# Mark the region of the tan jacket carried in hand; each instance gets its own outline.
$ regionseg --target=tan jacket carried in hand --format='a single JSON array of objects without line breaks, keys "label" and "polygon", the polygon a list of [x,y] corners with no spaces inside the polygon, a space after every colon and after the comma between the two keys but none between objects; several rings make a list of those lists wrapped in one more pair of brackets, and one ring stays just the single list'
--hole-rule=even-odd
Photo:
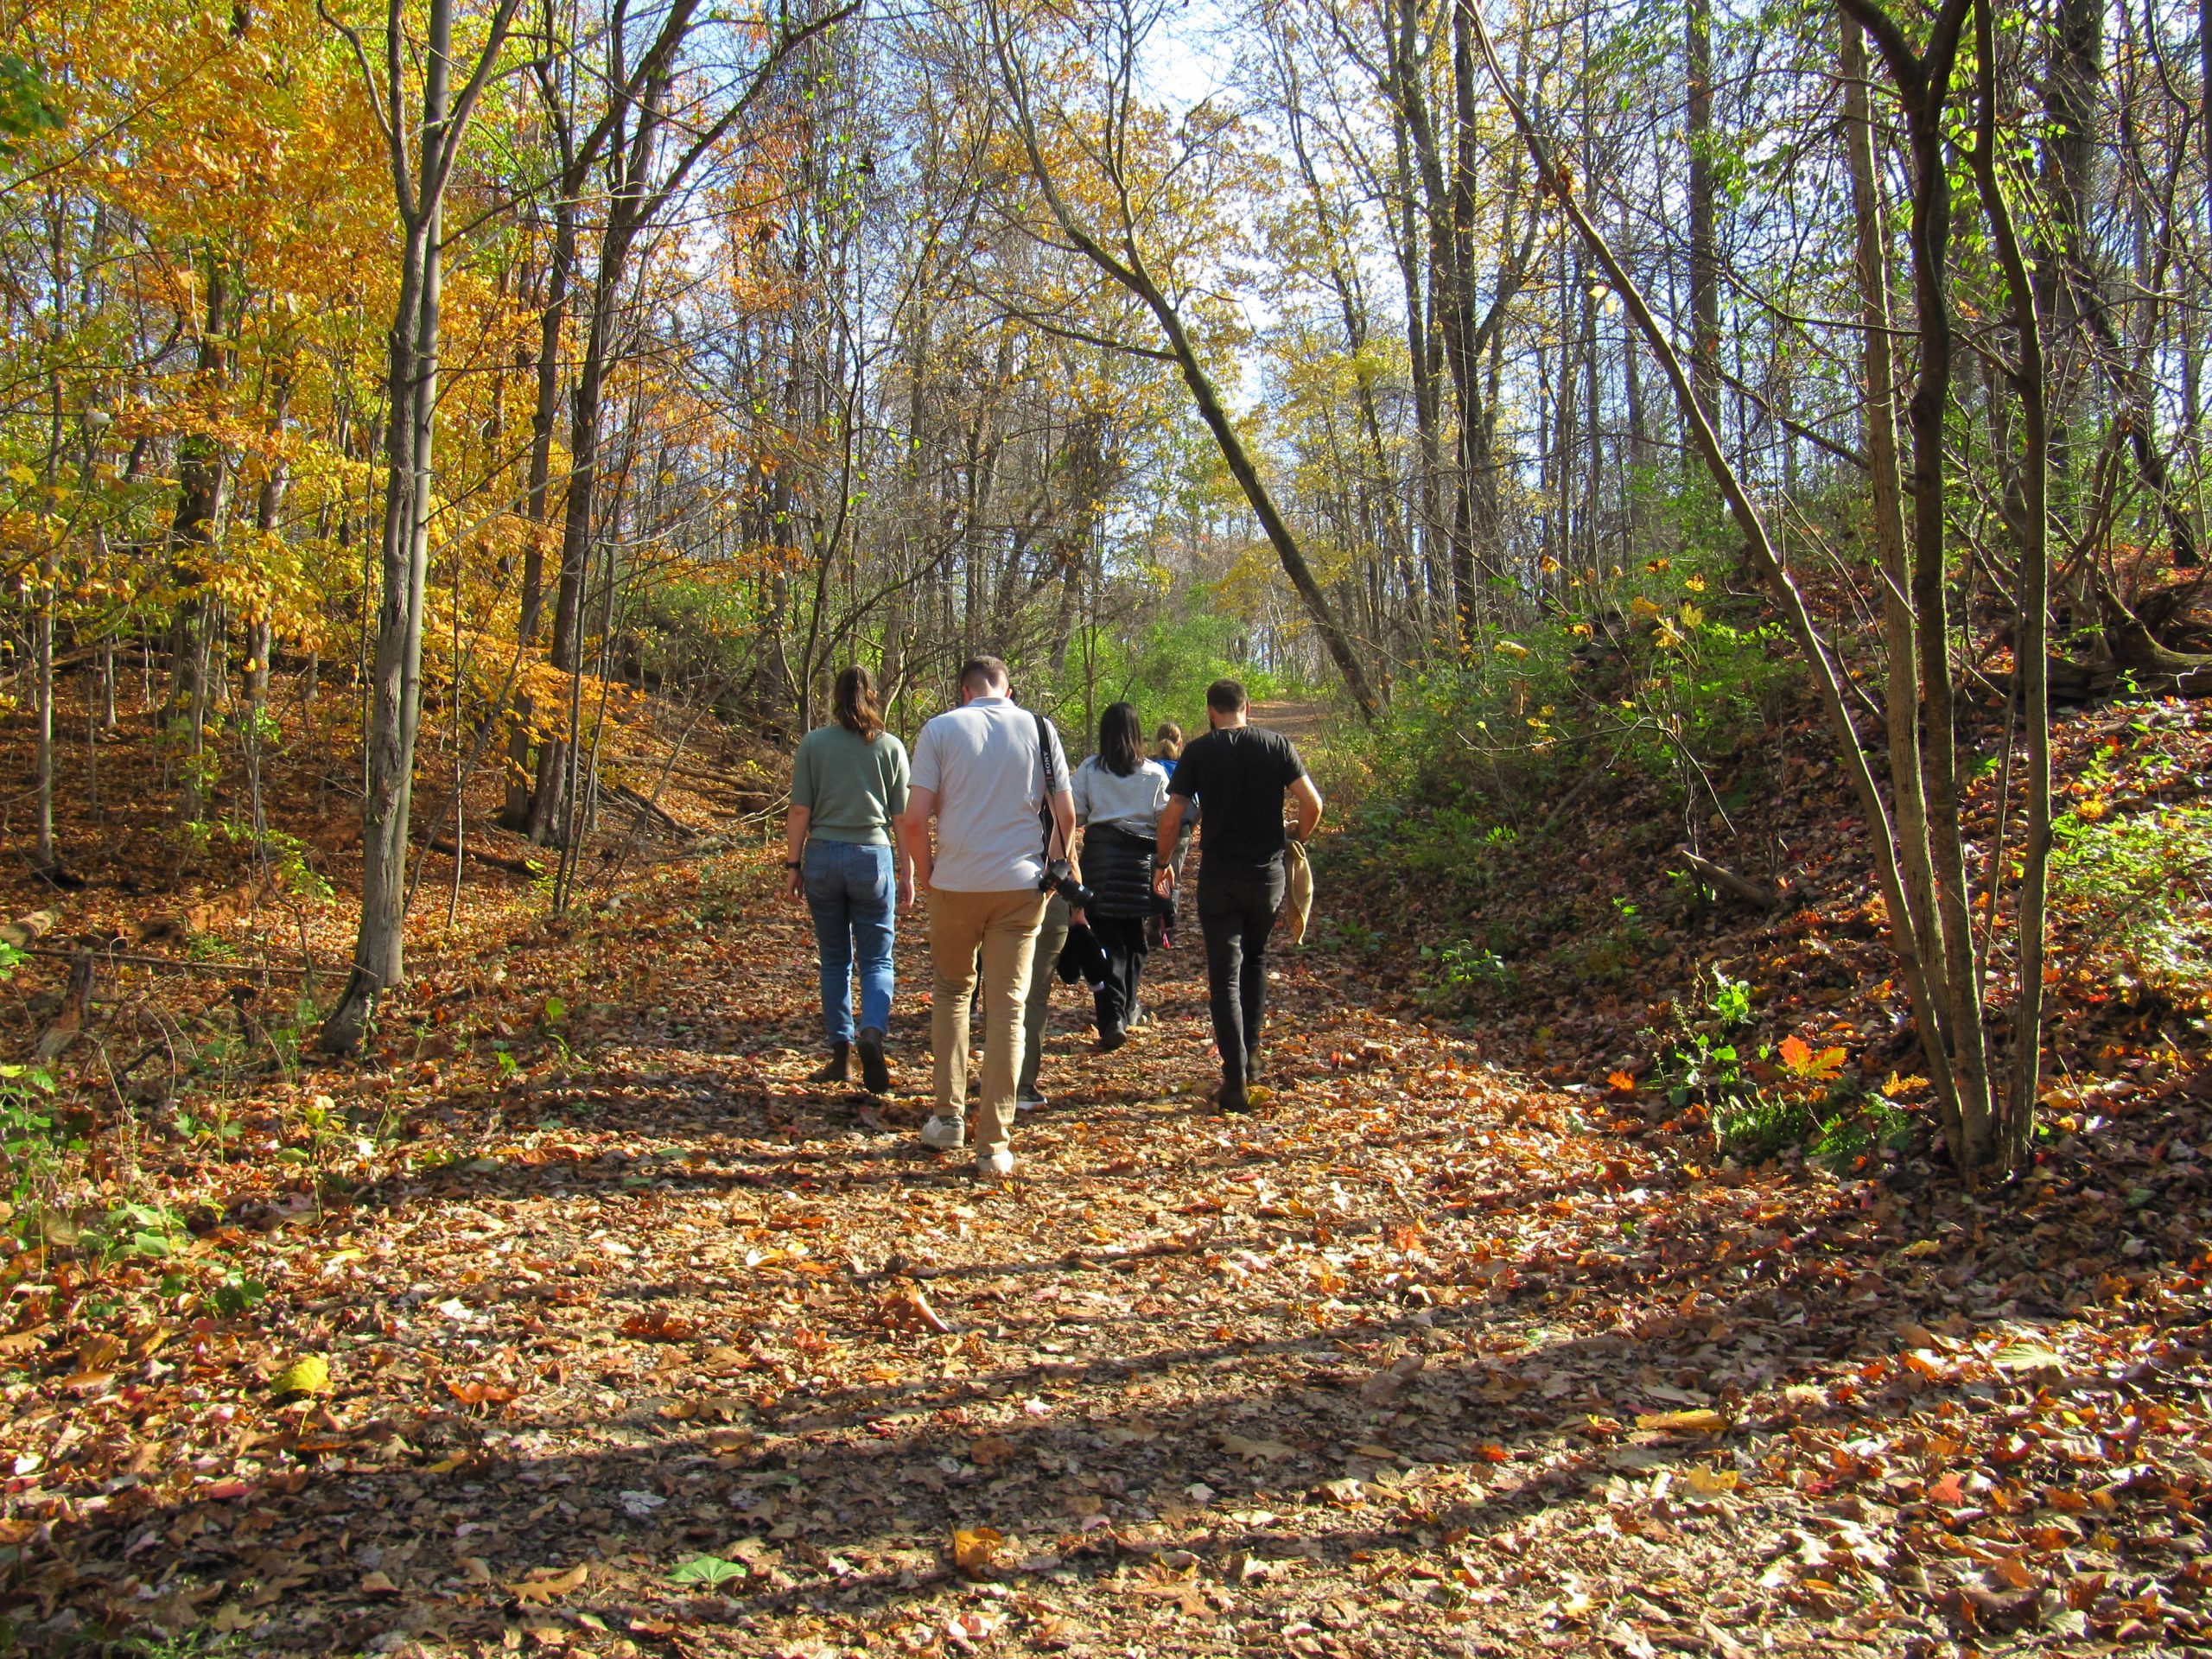
[{"label": "tan jacket carried in hand", "polygon": [[1286,887],[1283,905],[1278,917],[1278,926],[1287,930],[1292,944],[1302,945],[1307,930],[1313,901],[1313,876],[1310,861],[1303,842],[1292,839],[1286,849]]}]

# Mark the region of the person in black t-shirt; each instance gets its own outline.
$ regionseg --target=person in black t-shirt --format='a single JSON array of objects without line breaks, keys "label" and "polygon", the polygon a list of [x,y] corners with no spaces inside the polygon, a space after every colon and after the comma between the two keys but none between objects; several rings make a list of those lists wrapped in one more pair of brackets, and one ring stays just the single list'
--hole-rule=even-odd
[{"label": "person in black t-shirt", "polygon": [[1267,943],[1285,892],[1285,798],[1295,804],[1297,839],[1308,838],[1322,816],[1323,800],[1287,737],[1248,724],[1248,697],[1241,683],[1224,678],[1208,688],[1209,732],[1186,746],[1176,768],[1157,830],[1157,892],[1166,897],[1177,878],[1172,857],[1185,812],[1195,796],[1204,808],[1197,907],[1206,950],[1211,1010],[1224,1071],[1218,1103],[1224,1111],[1249,1110],[1248,1086],[1256,1078],[1256,1053],[1264,1013]]}]

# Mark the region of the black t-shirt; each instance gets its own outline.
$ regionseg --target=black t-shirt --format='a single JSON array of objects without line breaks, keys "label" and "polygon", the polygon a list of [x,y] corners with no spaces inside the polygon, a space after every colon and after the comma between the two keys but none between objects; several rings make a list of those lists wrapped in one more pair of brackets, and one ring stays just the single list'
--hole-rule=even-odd
[{"label": "black t-shirt", "polygon": [[1249,727],[1213,729],[1192,741],[1180,757],[1170,784],[1170,792],[1182,798],[1199,797],[1202,808],[1202,850],[1205,866],[1264,865],[1281,856],[1286,842],[1283,812],[1284,791],[1307,774],[1291,741],[1279,732]]}]

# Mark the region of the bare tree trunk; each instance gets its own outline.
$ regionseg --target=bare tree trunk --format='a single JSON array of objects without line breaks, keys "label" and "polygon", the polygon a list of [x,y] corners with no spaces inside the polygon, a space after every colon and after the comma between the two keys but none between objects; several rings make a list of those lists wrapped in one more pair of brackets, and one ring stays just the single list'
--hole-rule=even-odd
[{"label": "bare tree trunk", "polygon": [[1713,101],[1711,30],[1711,0],[1687,0],[1685,67],[1689,234],[1688,275],[1691,318],[1691,365],[1697,401],[1709,420],[1718,423],[1720,339],[1714,173],[1713,163]]},{"label": "bare tree trunk", "polygon": [[40,563],[33,629],[35,670],[35,762],[36,831],[32,868],[40,874],[53,875],[59,868],[54,831],[54,614],[59,576],[57,555],[50,544]]},{"label": "bare tree trunk", "polygon": [[[387,342],[385,472],[380,558],[382,587],[367,697],[361,917],[349,978],[319,1036],[325,1052],[344,1055],[357,1050],[382,994],[402,980],[411,790],[422,698],[422,664],[440,350],[442,207],[461,137],[505,41],[518,0],[502,0],[458,99],[451,90],[453,0],[429,0],[416,164],[411,168],[406,130],[386,130],[396,198],[404,228],[398,296]],[[395,8],[388,22],[385,109],[403,110],[407,101],[397,81],[407,58],[401,13]],[[359,35],[345,30],[365,79],[377,85]]]},{"label": "bare tree trunk", "polygon": [[[576,170],[573,155],[564,155],[563,185],[556,206],[556,227],[540,327],[528,480],[528,512],[532,528],[524,552],[518,639],[525,653],[537,644],[544,594],[544,558],[550,525],[550,466],[552,441],[558,409],[560,356],[576,244],[575,193],[566,186]],[[533,817],[531,773],[533,708],[529,692],[515,696],[510,734],[504,821],[511,829],[529,830]],[[557,129],[565,152],[573,149],[564,122]]]},{"label": "bare tree trunk", "polygon": [[[205,432],[188,435],[178,445],[178,497],[169,537],[186,594],[175,614],[171,632],[171,734],[181,751],[179,815],[186,823],[196,822],[205,815],[207,781],[202,772],[208,701],[207,640],[211,621],[209,602],[198,591],[206,574],[195,566],[217,539],[228,471],[219,439]],[[219,385],[227,369],[228,288],[223,273],[211,252],[207,258],[206,306],[196,365],[202,380]]]},{"label": "bare tree trunk", "polygon": [[[1027,73],[1004,29],[1006,19],[994,8],[986,8],[989,42],[1033,178],[1062,233],[1092,265],[1141,302],[1154,318],[1197,408],[1364,720],[1377,719],[1382,708],[1354,643],[1343,628],[1198,354],[1178,308],[1153,276],[1140,245],[1138,225],[1125,214],[1109,247],[1090,229],[1060,190],[1053,168],[1046,158],[1032,106]],[[1117,51],[1134,53],[1138,29],[1132,29],[1115,44]],[[1116,187],[1124,205],[1130,200],[1125,180]],[[1117,97],[1128,97],[1128,80],[1117,81]],[[1109,171],[1121,162],[1109,159]]]},{"label": "bare tree trunk", "polygon": [[[2023,448],[2018,493],[2019,511],[2011,528],[2020,555],[2014,598],[2016,681],[2026,723],[2027,751],[2023,784],[2029,819],[2023,855],[2017,918],[2018,984],[2014,1013],[2014,1065],[2004,1126],[2005,1162],[2018,1169],[2029,1160],[2040,1087],[2048,862],[2051,839],[2051,775],[2048,694],[2049,488],[2051,448],[2045,403],[2044,354],[2036,292],[2000,179],[1996,34],[1991,0],[1975,0],[1976,54],[1979,82],[1974,173],[2011,304],[2017,357],[2005,367],[2021,407]],[[2005,826],[2000,822],[1993,831],[2001,845]]]},{"label": "bare tree trunk", "polygon": [[1948,175],[1942,171],[1946,117],[1961,31],[1971,0],[1945,0],[1921,51],[1875,0],[1841,0],[1850,16],[1877,39],[1897,82],[1913,150],[1915,276],[1922,302],[1923,376],[1914,395],[1916,486],[1912,584],[1926,748],[1922,769],[1928,791],[1938,939],[1916,935],[1895,826],[1857,732],[1844,671],[1815,622],[1758,507],[1701,405],[1682,356],[1553,159],[1545,138],[1510,86],[1478,18],[1476,25],[1492,76],[1546,187],[1611,283],[1672,385],[1685,423],[1810,669],[1863,813],[1901,964],[1927,973],[1931,1017],[1921,1034],[1944,1113],[1946,1135],[1967,1178],[2004,1164],[2009,1137],[1986,1061],[1985,1007],[1967,911],[1947,642],[1929,643],[1947,632],[1941,571],[1931,588],[1925,566],[1942,550],[1942,455],[1920,444],[1931,413],[1941,418],[1929,375],[1948,393],[1950,337],[1946,266]]},{"label": "bare tree trunk", "polygon": [[[273,622],[265,607],[248,616],[245,673],[247,707],[245,742],[251,816],[257,854],[266,861],[263,753],[273,641]],[[291,389],[288,378],[280,374],[272,387],[270,401],[271,451],[256,497],[255,527],[264,546],[278,535],[283,504],[289,480],[289,471],[278,448]]]}]

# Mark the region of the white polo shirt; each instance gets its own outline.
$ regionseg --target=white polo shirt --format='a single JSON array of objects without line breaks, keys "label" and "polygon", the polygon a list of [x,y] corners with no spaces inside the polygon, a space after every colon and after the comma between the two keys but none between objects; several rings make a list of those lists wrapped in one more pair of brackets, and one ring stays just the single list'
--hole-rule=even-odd
[{"label": "white polo shirt", "polygon": [[[925,723],[912,753],[912,785],[931,791],[937,799],[937,855],[930,885],[950,892],[1001,893],[1035,888],[1043,873],[1043,832],[1039,814],[1045,799],[1045,772],[1038,744],[1037,717],[1004,696],[976,698]],[[1043,728],[1051,747],[1054,778],[1063,790],[1070,788],[1070,776],[1059,736],[1047,720]]]}]

